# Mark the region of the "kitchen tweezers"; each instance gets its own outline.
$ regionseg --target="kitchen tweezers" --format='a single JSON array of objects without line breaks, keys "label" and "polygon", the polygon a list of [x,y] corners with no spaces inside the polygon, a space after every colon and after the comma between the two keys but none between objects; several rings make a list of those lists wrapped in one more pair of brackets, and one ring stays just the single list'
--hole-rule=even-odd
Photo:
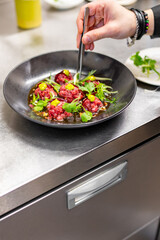
[{"label": "kitchen tweezers", "polygon": [[82,42],[82,38],[84,34],[87,30],[88,21],[89,13],[89,8],[87,7],[86,6],[84,14],[83,27],[83,31],[81,35],[79,49],[78,56],[78,60],[77,73],[79,73],[79,80],[81,77],[82,71],[83,59],[85,48],[84,44]]}]

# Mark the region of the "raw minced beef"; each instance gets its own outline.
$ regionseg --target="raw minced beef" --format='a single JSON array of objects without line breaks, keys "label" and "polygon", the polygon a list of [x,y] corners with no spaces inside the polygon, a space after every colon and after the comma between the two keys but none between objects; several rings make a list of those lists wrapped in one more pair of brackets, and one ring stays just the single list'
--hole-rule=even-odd
[{"label": "raw minced beef", "polygon": [[55,78],[55,82],[56,82],[61,85],[66,83],[66,80],[69,81],[73,79],[73,77],[71,73],[70,72],[68,77],[67,75],[62,72],[64,71],[59,72],[61,73],[56,74]]},{"label": "raw minced beef", "polygon": [[73,85],[75,87],[73,88],[75,89],[71,90],[66,89],[66,86],[69,84],[67,83],[65,84],[64,84],[60,87],[59,96],[63,98],[69,103],[70,103],[75,99],[79,99],[80,101],[83,97],[84,98],[85,95],[84,94],[77,86]]},{"label": "raw minced beef", "polygon": [[48,112],[48,119],[52,119],[50,120],[54,119],[58,121],[62,121],[67,118],[72,116],[74,114],[66,112],[62,107],[63,107],[64,101],[62,101],[56,106],[50,104],[47,106]]},{"label": "raw minced beef", "polygon": [[47,84],[47,88],[46,89],[42,91],[41,89],[40,91],[39,85],[38,83],[38,87],[34,90],[36,91],[34,92],[37,97],[39,93],[40,98],[43,100],[46,98],[50,99],[52,94],[52,96],[57,96],[57,94],[54,90],[53,87]]},{"label": "raw minced beef", "polygon": [[95,95],[95,99],[92,103],[88,98],[84,99],[82,104],[84,108],[88,111],[92,112],[93,113],[97,113],[102,106],[103,108],[103,104]]}]

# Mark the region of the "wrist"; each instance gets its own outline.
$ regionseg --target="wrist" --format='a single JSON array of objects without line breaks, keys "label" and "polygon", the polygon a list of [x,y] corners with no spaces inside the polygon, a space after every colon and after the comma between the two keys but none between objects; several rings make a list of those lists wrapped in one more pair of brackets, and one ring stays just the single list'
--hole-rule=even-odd
[{"label": "wrist", "polygon": [[132,23],[130,27],[130,32],[127,39],[127,45],[128,47],[132,46],[135,42],[136,38],[137,40],[139,29],[139,25],[137,15],[133,9],[131,9],[130,13],[132,16],[131,23]]},{"label": "wrist", "polygon": [[[135,21],[132,20],[133,24],[132,25],[132,34],[131,36],[127,38],[127,44],[128,46],[132,46],[135,42],[135,40],[138,40],[142,38],[143,36],[143,35],[147,34],[148,31],[149,29],[149,34],[151,33],[151,28],[150,26],[150,31],[149,28],[149,21],[148,12],[145,12],[141,10],[133,8],[129,9],[131,10],[135,17],[136,21],[136,28],[135,25]],[[135,31],[134,36],[133,34],[133,30]],[[149,10],[149,12],[151,18],[151,14]]]},{"label": "wrist", "polygon": [[130,11],[131,23],[130,30],[128,36],[129,37],[130,37],[134,36],[136,32],[137,26],[136,16],[134,12]]}]

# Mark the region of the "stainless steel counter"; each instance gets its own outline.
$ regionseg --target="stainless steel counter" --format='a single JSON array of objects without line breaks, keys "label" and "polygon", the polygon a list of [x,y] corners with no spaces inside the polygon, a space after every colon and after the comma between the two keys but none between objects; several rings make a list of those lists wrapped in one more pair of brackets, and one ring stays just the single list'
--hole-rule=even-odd
[{"label": "stainless steel counter", "polygon": [[[129,107],[119,116],[111,120],[95,126],[87,128],[70,130],[49,128],[41,126],[22,118],[10,108],[4,100],[2,87],[6,76],[11,69],[23,61],[34,56],[51,51],[76,49],[76,19],[80,6],[76,8],[65,11],[58,11],[49,7],[46,3],[42,2],[42,11],[43,22],[41,27],[31,30],[24,31],[17,28],[14,5],[12,1],[0,2],[0,51],[1,55],[0,62],[0,127],[1,134],[0,141],[1,152],[0,159],[0,215],[1,215],[30,200],[100,164],[152,137],[158,134],[160,129],[159,124],[160,109],[159,105],[160,97],[160,93],[152,91],[156,88],[145,84],[139,83],[135,98]],[[123,63],[135,51],[150,47],[160,47],[160,39],[151,40],[149,37],[143,37],[142,41],[137,41],[135,45],[131,48],[126,47],[126,40],[116,40],[106,39],[97,41],[95,51],[115,58]],[[140,0],[134,6],[143,9],[148,8],[160,2],[160,1]]]}]

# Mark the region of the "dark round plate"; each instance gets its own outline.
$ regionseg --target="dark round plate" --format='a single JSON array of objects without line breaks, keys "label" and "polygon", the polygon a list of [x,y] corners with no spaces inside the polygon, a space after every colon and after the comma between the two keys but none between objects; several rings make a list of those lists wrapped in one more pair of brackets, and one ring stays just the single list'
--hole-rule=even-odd
[{"label": "dark round plate", "polygon": [[107,81],[106,84],[111,84],[113,90],[118,92],[115,96],[117,100],[116,104],[111,104],[107,111],[100,114],[87,123],[67,123],[51,121],[45,120],[38,116],[32,111],[28,105],[28,95],[30,90],[38,81],[42,80],[47,77],[51,74],[55,74],[59,72],[64,69],[68,69],[74,74],[77,68],[78,51],[60,51],[58,52],[53,52],[41,55],[33,58],[21,64],[15,68],[10,72],[6,78],[4,83],[3,90],[4,96],[6,100],[10,107],[22,116],[36,123],[51,127],[66,128],[74,128],[85,127],[97,124],[112,118],[119,114],[130,104],[134,97],[136,92],[136,82],[134,77],[127,67],[126,68],[123,64],[112,58],[98,53],[92,52],[85,52],[85,55],[83,59],[83,74],[87,75],[89,71],[96,70],[96,74],[94,75],[112,78],[112,82]]}]

